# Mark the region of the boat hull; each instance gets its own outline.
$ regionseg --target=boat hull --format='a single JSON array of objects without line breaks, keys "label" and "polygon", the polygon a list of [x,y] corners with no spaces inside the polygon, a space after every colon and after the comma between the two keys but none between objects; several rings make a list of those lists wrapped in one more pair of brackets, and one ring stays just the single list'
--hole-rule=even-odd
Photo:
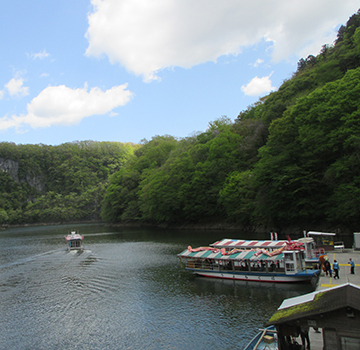
[{"label": "boat hull", "polygon": [[311,283],[313,279],[318,277],[314,274],[305,274],[307,273],[293,275],[277,274],[276,273],[272,274],[249,273],[229,271],[222,271],[200,270],[196,269],[186,268],[186,270],[193,271],[194,274],[205,277],[214,278],[234,280],[249,281],[253,282],[282,283]]}]

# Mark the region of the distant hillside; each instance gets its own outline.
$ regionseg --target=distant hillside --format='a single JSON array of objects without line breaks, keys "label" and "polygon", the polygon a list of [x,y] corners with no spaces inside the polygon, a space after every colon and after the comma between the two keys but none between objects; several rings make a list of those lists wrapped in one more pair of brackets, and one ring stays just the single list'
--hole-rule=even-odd
[{"label": "distant hillside", "polygon": [[102,215],[105,220],[112,222],[144,222],[157,224],[226,223],[241,225],[248,230],[264,227],[276,229],[297,225],[304,229],[318,227],[342,227],[348,230],[358,230],[360,225],[360,162],[360,11],[351,17],[345,26],[340,27],[334,46],[323,45],[320,55],[300,59],[297,70],[292,78],[284,82],[281,87],[241,113],[234,122],[225,117],[211,123],[207,131],[193,137],[177,140],[170,136],[156,136],[135,151],[134,157],[121,169],[111,176],[103,204]]},{"label": "distant hillside", "polygon": [[33,145],[16,145],[12,143],[0,143],[0,223],[8,223],[12,224],[46,222],[63,222],[67,221],[99,219],[100,205],[103,197],[108,176],[119,170],[138,146],[113,142],[102,142],[84,141],[63,144],[59,146]]}]

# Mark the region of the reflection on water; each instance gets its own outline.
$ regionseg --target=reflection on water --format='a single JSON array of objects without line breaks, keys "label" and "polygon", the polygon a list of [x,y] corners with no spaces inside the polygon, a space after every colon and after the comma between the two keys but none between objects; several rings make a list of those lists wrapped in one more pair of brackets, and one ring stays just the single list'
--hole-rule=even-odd
[{"label": "reflection on water", "polygon": [[84,235],[84,251],[67,251],[64,237],[71,227],[64,226],[15,228],[0,232],[0,343],[3,349],[212,349],[219,348],[226,349],[243,348],[255,333],[258,327],[262,327],[281,303],[283,299],[312,291],[311,286],[299,285],[268,285],[238,281],[215,280],[197,277],[182,269],[176,255],[190,244],[194,246],[207,244],[224,237],[234,237],[234,232],[191,232],[139,229],[115,229],[97,225],[75,227]]}]

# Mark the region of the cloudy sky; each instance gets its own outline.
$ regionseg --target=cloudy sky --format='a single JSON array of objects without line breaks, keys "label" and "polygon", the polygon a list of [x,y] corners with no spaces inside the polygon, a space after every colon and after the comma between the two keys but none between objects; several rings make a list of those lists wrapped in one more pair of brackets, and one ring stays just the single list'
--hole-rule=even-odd
[{"label": "cloudy sky", "polygon": [[205,130],[209,123],[225,115],[232,119],[261,97],[276,89],[296,71],[298,60],[312,54],[317,55],[323,44],[332,44],[339,28],[360,7],[357,0],[266,0],[60,0],[11,0],[3,3],[0,13],[0,140],[22,144],[44,144],[53,145],[79,140],[137,142],[158,135],[172,135],[176,137],[186,137]]}]

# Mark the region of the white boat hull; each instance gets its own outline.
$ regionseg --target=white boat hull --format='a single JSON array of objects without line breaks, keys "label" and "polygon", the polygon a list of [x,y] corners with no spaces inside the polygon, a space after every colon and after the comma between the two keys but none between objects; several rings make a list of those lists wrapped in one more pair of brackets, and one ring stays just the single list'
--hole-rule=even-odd
[{"label": "white boat hull", "polygon": [[316,278],[316,275],[310,274],[284,275],[286,274],[263,274],[249,273],[249,274],[238,272],[214,271],[187,269],[187,270],[191,270],[194,274],[205,277],[227,279],[233,280],[252,281],[260,282],[277,283],[297,283],[306,282],[310,283],[313,278]]}]

